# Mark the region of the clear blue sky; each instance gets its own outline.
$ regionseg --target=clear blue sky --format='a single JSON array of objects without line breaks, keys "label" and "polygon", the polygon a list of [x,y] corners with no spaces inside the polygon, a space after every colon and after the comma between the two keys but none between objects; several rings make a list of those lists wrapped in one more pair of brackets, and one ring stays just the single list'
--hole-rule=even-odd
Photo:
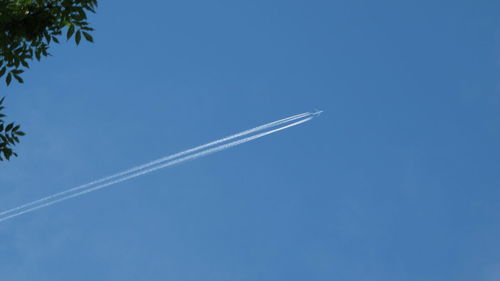
[{"label": "clear blue sky", "polygon": [[172,167],[0,224],[0,279],[25,281],[89,280],[264,281],[268,280],[419,281],[464,280],[495,281],[500,279],[500,1],[487,1],[193,1],[101,1],[97,14],[90,19],[96,29],[95,44],[64,44],[51,50],[54,56],[34,64],[24,77],[25,85],[0,86],[1,95],[7,95],[7,114],[21,123],[28,134],[17,148],[20,157],[0,166],[0,206],[2,210],[260,124],[316,108],[326,110],[321,117],[303,125],[199,160]]}]

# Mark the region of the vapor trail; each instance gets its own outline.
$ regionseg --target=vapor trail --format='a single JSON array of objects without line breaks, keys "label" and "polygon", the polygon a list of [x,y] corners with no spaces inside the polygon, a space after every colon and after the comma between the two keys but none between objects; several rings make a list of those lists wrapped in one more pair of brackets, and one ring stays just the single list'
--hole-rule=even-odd
[{"label": "vapor trail", "polygon": [[[299,121],[268,131],[220,145],[212,148],[207,148],[215,144],[223,142],[222,139],[188,150],[161,159],[165,159],[169,157],[173,158],[187,154],[187,151],[197,151],[206,148],[205,150],[180,158],[169,161],[151,168],[153,162],[160,163],[166,160],[161,161],[157,160],[128,170],[124,172],[116,174],[106,178],[110,179],[118,177],[117,179],[68,195],[58,199],[54,198],[74,191],[79,190],[90,186],[90,184],[82,185],[78,189],[74,188],[37,200],[3,212],[0,217],[4,214],[12,213],[0,219],[0,223],[26,213],[30,212],[79,196],[125,181],[167,167],[187,161],[192,160],[239,145],[264,136],[292,127],[311,120],[314,117],[309,117]],[[294,116],[263,125],[223,139],[235,139],[237,135],[241,136],[249,134],[248,132],[254,130],[254,132],[264,130],[256,128],[262,127],[269,128],[278,126],[269,124],[277,123],[282,124],[286,122],[281,120],[288,120],[288,122],[314,114],[310,113],[296,118]],[[25,208],[39,203],[43,204],[25,209]],[[92,182],[95,183],[106,181],[103,179]],[[130,174],[122,177],[116,175],[123,175]],[[144,167],[150,167],[146,169]]]},{"label": "vapor trail", "polygon": [[88,183],[83,185],[77,186],[61,192],[53,194],[8,210],[0,212],[0,217],[27,207],[32,206],[65,194],[84,189],[91,186],[126,175],[130,173],[144,169],[160,163],[180,157],[203,149],[229,141],[249,134],[258,132],[267,129],[302,118],[313,115],[313,113],[307,112],[282,119],[249,129],[239,133],[216,140],[206,144],[202,145],[176,153],[164,157],[129,169]]}]

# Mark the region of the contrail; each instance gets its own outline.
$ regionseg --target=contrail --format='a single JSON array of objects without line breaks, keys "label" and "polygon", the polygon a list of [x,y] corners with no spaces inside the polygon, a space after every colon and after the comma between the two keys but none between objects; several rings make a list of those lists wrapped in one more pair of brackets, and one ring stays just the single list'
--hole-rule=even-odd
[{"label": "contrail", "polygon": [[243,143],[262,137],[311,120],[313,118],[311,117],[305,119],[262,133],[239,140],[217,146],[194,154],[170,161],[166,163],[140,171],[135,172],[130,175],[102,184],[96,186],[58,199],[52,200],[43,204],[20,211],[0,219],[0,222],[2,222],[26,213],[33,211],[76,197],[119,183],[163,168],[187,161],[196,159],[213,153],[218,152]]},{"label": "contrail", "polygon": [[25,204],[5,211],[0,212],[0,217],[24,208],[35,205],[62,195],[83,189],[110,180],[120,177],[139,170],[144,169],[163,162],[167,161],[213,146],[250,134],[281,125],[304,117],[313,115],[315,113],[306,112],[272,122],[226,137],[216,140],[206,144],[202,145],[173,154],[164,157],[129,169],[91,182],[86,184],[75,187],[37,200]]},{"label": "contrail", "polygon": [[[129,180],[136,177],[164,168],[187,161],[192,160],[239,145],[274,133],[300,124],[310,120],[314,117],[309,117],[299,121],[268,131],[261,133],[238,140],[216,146],[184,157],[169,161],[160,165],[137,171],[126,176],[83,190],[79,192],[68,195],[58,199],[53,198],[57,196],[55,194],[51,196],[52,200],[42,201],[45,203],[26,209],[17,207],[3,213],[13,213],[0,219],[1,222],[8,220],[26,213],[34,211],[78,196],[101,189],[114,184]],[[23,205],[24,206],[32,206],[36,204],[33,202],[41,202],[39,200]],[[57,194],[64,194],[61,192]],[[12,211],[15,209],[17,212]]]}]

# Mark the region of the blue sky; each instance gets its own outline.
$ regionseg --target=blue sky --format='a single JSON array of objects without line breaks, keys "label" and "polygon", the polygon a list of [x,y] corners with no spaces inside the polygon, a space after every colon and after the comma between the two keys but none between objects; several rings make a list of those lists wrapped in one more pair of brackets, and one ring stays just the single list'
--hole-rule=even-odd
[{"label": "blue sky", "polygon": [[63,44],[51,50],[54,56],[34,64],[24,77],[25,85],[0,86],[10,118],[20,122],[27,133],[17,150],[21,157],[0,166],[0,207],[6,209],[256,125],[317,108],[325,110],[322,116],[305,124],[211,156],[160,171],[2,223],[0,227],[0,276],[6,280],[243,280],[426,280],[500,280],[500,109],[500,2],[492,1],[193,1],[102,2],[93,19],[95,44]]}]

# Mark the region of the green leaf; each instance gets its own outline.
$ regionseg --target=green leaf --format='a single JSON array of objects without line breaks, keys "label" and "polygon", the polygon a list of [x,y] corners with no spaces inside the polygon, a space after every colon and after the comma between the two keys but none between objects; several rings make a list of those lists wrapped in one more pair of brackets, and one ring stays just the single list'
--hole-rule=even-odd
[{"label": "green leaf", "polygon": [[91,42],[95,42],[93,40],[93,37],[87,32],[83,31],[83,34],[87,41]]},{"label": "green leaf", "polygon": [[12,150],[8,148],[4,148],[6,149],[3,149],[3,152],[6,159],[9,160],[12,154]]},{"label": "green leaf", "polygon": [[44,33],[45,40],[46,38],[47,43],[50,43],[51,39],[51,38],[48,32],[46,30]]},{"label": "green leaf", "polygon": [[75,30],[74,25],[72,25],[68,28],[67,35],[67,36],[68,41],[73,34]]},{"label": "green leaf", "polygon": [[6,84],[9,85],[10,85],[12,78],[12,74],[9,72],[6,78]]},{"label": "green leaf", "polygon": [[41,49],[36,49],[35,54],[36,59],[39,61],[40,61],[41,57]]},{"label": "green leaf", "polygon": [[26,134],[22,131],[18,131],[17,130],[16,135],[23,136]]},{"label": "green leaf", "polygon": [[75,37],[75,41],[77,45],[80,43],[81,38],[81,34],[80,29],[78,32],[77,30]]},{"label": "green leaf", "polygon": [[6,136],[10,144],[11,143],[13,145],[17,144],[16,143],[15,141],[11,136],[7,135]]},{"label": "green leaf", "polygon": [[7,68],[5,65],[4,67],[0,69],[0,77],[2,77],[5,73]]},{"label": "green leaf", "polygon": [[14,125],[14,123],[10,123],[10,125],[9,123],[5,129],[6,132],[10,131],[13,127]]},{"label": "green leaf", "polygon": [[20,84],[24,83],[24,80],[19,76],[15,74],[13,75],[16,80],[20,83],[22,83]]}]

